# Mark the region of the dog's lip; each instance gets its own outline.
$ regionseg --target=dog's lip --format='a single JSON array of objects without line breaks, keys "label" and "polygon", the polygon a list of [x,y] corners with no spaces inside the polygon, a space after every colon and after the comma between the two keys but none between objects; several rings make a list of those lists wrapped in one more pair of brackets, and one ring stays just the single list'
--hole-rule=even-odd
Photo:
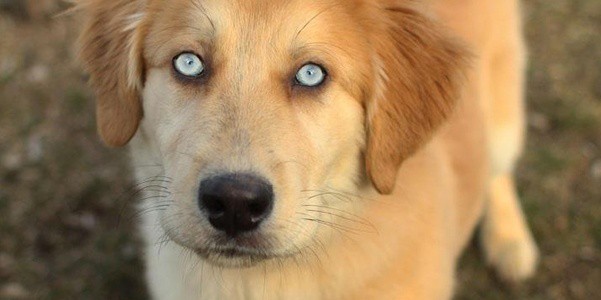
[{"label": "dog's lip", "polygon": [[198,248],[194,251],[199,255],[203,256],[210,255],[217,255],[221,257],[228,258],[242,258],[263,259],[267,259],[276,256],[265,251],[261,251],[257,249],[248,249],[240,247],[216,247],[212,248]]},{"label": "dog's lip", "polygon": [[195,249],[196,253],[202,256],[217,256],[225,258],[249,258],[255,260],[267,259],[276,256],[269,248],[266,248],[263,238],[256,236],[240,236],[233,238],[219,235],[212,238],[212,243],[205,247],[202,247]]}]

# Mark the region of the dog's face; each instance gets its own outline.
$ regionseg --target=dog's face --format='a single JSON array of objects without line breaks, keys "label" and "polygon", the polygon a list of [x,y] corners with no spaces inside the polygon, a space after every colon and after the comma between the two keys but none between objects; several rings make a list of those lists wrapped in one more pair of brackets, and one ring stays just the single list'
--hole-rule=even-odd
[{"label": "dog's face", "polygon": [[161,224],[168,237],[218,265],[229,266],[249,265],[265,259],[293,255],[316,243],[317,238],[329,230],[343,230],[360,204],[345,193],[355,193],[371,183],[381,193],[392,193],[397,170],[401,163],[426,141],[451,110],[456,94],[456,78],[462,63],[462,52],[447,39],[436,25],[405,4],[391,1],[333,0],[316,1],[202,0],[181,0],[113,1],[87,0],[80,5],[88,13],[89,21],[82,35],[82,53],[98,95],[98,120],[100,133],[108,144],[122,146],[136,133],[154,149],[166,175],[173,181],[168,188],[172,194],[169,204],[161,213]]}]

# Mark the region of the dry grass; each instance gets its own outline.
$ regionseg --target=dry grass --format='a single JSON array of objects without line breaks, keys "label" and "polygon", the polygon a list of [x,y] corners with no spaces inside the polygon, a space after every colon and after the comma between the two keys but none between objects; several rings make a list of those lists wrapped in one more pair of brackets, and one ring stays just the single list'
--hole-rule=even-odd
[{"label": "dry grass", "polygon": [[[51,20],[38,11],[28,18],[24,1],[0,0],[0,163],[0,299],[145,299],[139,244],[134,237],[133,195],[125,151],[104,149],[95,134],[93,101],[79,70],[74,63],[72,45],[76,27],[72,20]],[[461,265],[458,299],[601,299],[601,103],[601,0],[525,0],[528,38],[531,50],[528,94],[530,133],[528,148],[518,172],[520,193],[535,235],[541,247],[542,261],[537,277],[519,286],[508,286],[499,281],[484,267],[475,245],[465,255]]]}]

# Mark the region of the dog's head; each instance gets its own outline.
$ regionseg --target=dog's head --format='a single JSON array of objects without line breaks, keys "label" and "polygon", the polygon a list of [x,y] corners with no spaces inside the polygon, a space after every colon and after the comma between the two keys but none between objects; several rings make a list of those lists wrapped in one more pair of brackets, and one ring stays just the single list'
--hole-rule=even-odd
[{"label": "dog's head", "polygon": [[357,202],[347,195],[372,186],[382,194],[392,193],[400,164],[423,145],[451,112],[457,97],[457,80],[464,64],[464,54],[438,26],[407,1],[327,0],[320,1],[196,0],[81,0],[80,6],[88,17],[81,39],[82,56],[97,94],[97,118],[100,134],[108,145],[123,146],[136,134],[157,154],[157,161],[171,180],[172,201],[161,213],[162,227],[171,239],[220,265],[250,264],[262,259],[291,255],[305,248],[323,231],[340,226],[335,219],[348,221],[353,215],[347,212]]}]

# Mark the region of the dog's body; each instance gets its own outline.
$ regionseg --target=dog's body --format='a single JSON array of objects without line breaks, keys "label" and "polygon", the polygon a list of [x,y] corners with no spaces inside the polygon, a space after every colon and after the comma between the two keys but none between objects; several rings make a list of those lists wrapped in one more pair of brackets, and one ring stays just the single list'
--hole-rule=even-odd
[{"label": "dog's body", "polygon": [[[524,131],[522,90],[525,53],[520,28],[518,0],[436,0],[419,9],[405,1],[284,1],[268,5],[260,1],[175,1],[168,9],[160,0],[138,1],[112,1],[88,0],[80,4],[92,18],[82,36],[83,55],[99,95],[99,127],[105,141],[115,146],[130,142],[137,179],[147,184],[142,231],[145,238],[149,288],[156,299],[451,299],[457,259],[481,220],[483,246],[487,258],[505,279],[520,280],[533,274],[537,254],[517,201],[511,170],[522,148]],[[214,231],[196,207],[199,181],[224,171],[257,173],[273,182],[275,199],[273,215],[258,228],[262,231],[226,239]],[[326,65],[339,58],[339,65],[330,67],[332,80],[318,90],[278,90],[280,72],[262,73],[288,64],[277,45],[294,35],[320,37],[334,46],[305,55]],[[213,60],[210,83],[179,83],[173,79],[165,60],[191,47]],[[464,69],[465,52],[446,37],[447,33],[419,13],[423,9],[433,14],[469,47],[473,55],[463,76],[455,70]],[[108,62],[127,57],[126,69],[112,70]],[[177,12],[193,10],[195,18],[184,16],[178,24]],[[389,103],[396,97],[407,103],[415,96],[417,102],[406,105]],[[324,41],[313,41],[295,50],[321,46]],[[382,29],[398,20],[401,31]],[[383,25],[370,18],[385,11]],[[410,49],[390,52],[401,43]],[[359,28],[348,15],[365,22]],[[320,99],[320,104],[307,104],[310,98]],[[275,101],[284,98],[295,100],[290,104]],[[368,64],[363,57],[376,57]],[[236,254],[224,254],[221,247]],[[200,42],[190,42],[201,35]]]}]

